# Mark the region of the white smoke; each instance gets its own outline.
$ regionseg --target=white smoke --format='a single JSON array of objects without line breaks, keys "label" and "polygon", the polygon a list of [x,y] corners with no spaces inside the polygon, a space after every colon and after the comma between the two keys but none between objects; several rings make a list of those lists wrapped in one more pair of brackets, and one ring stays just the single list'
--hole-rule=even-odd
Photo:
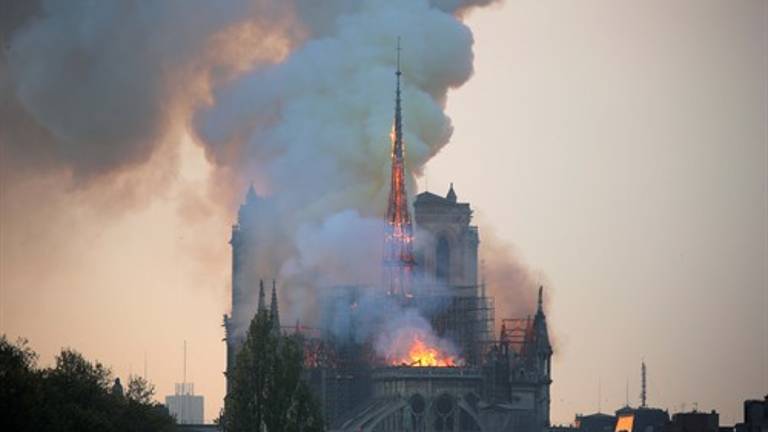
[{"label": "white smoke", "polygon": [[[414,189],[413,177],[449,141],[453,128],[443,109],[449,88],[461,86],[472,74],[472,34],[460,19],[470,8],[492,3],[488,0],[269,0],[91,2],[87,0],[26,2],[15,0],[9,2],[9,22],[0,22],[3,47],[0,59],[0,119],[5,126],[0,135],[4,155],[3,168],[51,170],[64,168],[82,184],[97,183],[102,190],[111,188],[111,173],[139,168],[154,156],[173,128],[191,128],[214,165],[223,195],[241,195],[250,181],[265,198],[255,240],[267,258],[252,264],[263,279],[276,278],[287,287],[283,292],[286,320],[306,314],[321,287],[342,282],[376,284],[379,280],[381,222],[388,191],[390,132],[393,117],[395,46],[398,36],[402,41],[403,97],[407,169]],[[134,195],[145,200],[160,186],[155,184]],[[166,178],[174,178],[170,164]]]},{"label": "white smoke", "polygon": [[247,0],[227,0],[214,3],[205,1],[104,1],[72,0],[68,1],[40,1],[39,7],[27,6],[12,28],[0,62],[0,83],[4,102],[0,116],[14,120],[1,142],[12,150],[12,156],[37,164],[63,166],[72,170],[76,176],[85,179],[147,162],[179,116],[188,116],[195,105],[204,98],[213,69],[221,73],[234,69],[241,62],[255,61],[263,47],[256,43],[251,55],[238,58],[226,55],[226,45],[216,38],[246,22],[266,31],[277,32],[276,25],[266,25],[269,21],[279,23],[287,12],[277,7]]},{"label": "white smoke", "polygon": [[[196,117],[197,130],[215,161],[242,174],[241,184],[253,181],[261,195],[269,196],[281,213],[278,218],[257,221],[264,229],[293,234],[280,240],[289,242],[293,252],[280,265],[266,271],[283,282],[287,317],[306,316],[318,289],[333,283],[377,284],[380,273],[381,224],[370,220],[383,216],[388,193],[390,137],[394,105],[396,42],[400,36],[402,47],[404,137],[406,144],[406,166],[411,176],[420,173],[425,163],[448,142],[453,128],[443,110],[447,91],[464,83],[472,73],[472,32],[453,13],[476,2],[429,2],[425,0],[354,1],[323,2],[324,13],[318,15],[316,2],[296,2],[297,12],[311,37],[279,64],[245,74],[216,92],[213,104]],[[284,247],[253,238],[265,251]]]}]

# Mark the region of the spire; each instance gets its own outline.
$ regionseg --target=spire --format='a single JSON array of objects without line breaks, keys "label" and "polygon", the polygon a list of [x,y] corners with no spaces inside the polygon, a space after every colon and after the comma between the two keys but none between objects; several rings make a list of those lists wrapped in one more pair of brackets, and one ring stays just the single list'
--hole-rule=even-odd
[{"label": "spire", "polygon": [[258,312],[266,311],[265,299],[265,295],[263,281],[264,280],[260,280],[259,285],[258,306]]},{"label": "spire", "polygon": [[413,267],[415,263],[413,251],[413,229],[410,217],[406,186],[405,163],[404,158],[405,150],[403,141],[400,80],[402,73],[400,69],[400,41],[398,37],[396,54],[397,54],[395,111],[392,135],[391,174],[390,191],[387,212],[387,223],[384,244],[384,284],[388,294],[407,297],[411,295],[411,279]]},{"label": "spire", "polygon": [[254,188],[253,183],[251,183],[247,192],[246,197],[246,203],[249,203],[254,201],[257,199],[257,195]]},{"label": "spire", "polygon": [[400,37],[398,37],[396,51],[396,98],[395,109],[394,132],[394,136],[393,157],[402,160],[403,156],[402,129],[401,98],[401,94],[400,81],[402,73],[400,69]]},{"label": "spire", "polygon": [[449,190],[445,198],[454,203],[457,201],[457,196],[454,190],[453,183],[451,181]]},{"label": "spire", "polygon": [[543,285],[539,287],[538,295],[538,299],[537,314],[541,313],[542,315],[543,313]]},{"label": "spire", "polygon": [[546,319],[543,308],[543,286],[540,286],[538,293],[538,301],[537,310],[535,315],[533,324],[539,349],[548,354],[551,354],[552,350],[548,335],[548,331],[546,321]]},{"label": "spire", "polygon": [[270,315],[273,325],[273,329],[279,332],[280,327],[280,323],[278,307],[278,303],[276,289],[276,283],[274,279],[272,282],[272,288],[270,310]]},{"label": "spire", "polygon": [[258,196],[252,183],[251,183],[246,194],[245,200],[240,206],[238,213],[238,224],[247,224],[249,219],[251,219],[254,215],[254,211],[258,206],[260,200]]}]

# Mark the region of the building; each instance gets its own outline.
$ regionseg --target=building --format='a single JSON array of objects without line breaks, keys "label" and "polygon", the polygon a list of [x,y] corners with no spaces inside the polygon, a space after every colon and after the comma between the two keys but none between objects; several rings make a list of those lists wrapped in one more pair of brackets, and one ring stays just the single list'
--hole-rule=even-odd
[{"label": "building", "polygon": [[177,424],[175,428],[176,432],[220,432],[221,430],[218,424]]},{"label": "building", "polygon": [[580,432],[613,432],[616,425],[616,417],[611,415],[597,412],[593,414],[585,415],[576,415],[574,425]]},{"label": "building", "polygon": [[194,395],[194,385],[191,383],[177,383],[175,386],[175,394],[166,396],[165,403],[170,413],[176,420],[177,424],[202,425],[204,418],[204,397]]},{"label": "building", "polygon": [[577,426],[573,425],[552,425],[548,430],[548,432],[579,432],[579,428]]},{"label": "building", "polygon": [[744,421],[734,426],[735,432],[768,432],[768,393],[763,400],[746,400],[744,403]]},{"label": "building", "polygon": [[446,197],[427,192],[417,195],[414,205],[416,224],[425,238],[416,239],[421,242],[417,261],[423,270],[421,274],[428,282],[445,284],[461,291],[458,295],[469,296],[477,296],[478,266],[478,254],[479,236],[477,227],[471,224],[472,211],[469,203],[459,203],[452,183]]},{"label": "building", "polygon": [[[318,398],[331,429],[341,431],[496,431],[543,432],[550,427],[550,386],[552,381],[551,348],[540,287],[537,307],[528,317],[502,317],[497,328],[493,299],[487,296],[484,285],[478,280],[478,261],[479,229],[472,224],[472,210],[469,203],[460,202],[452,184],[445,197],[425,191],[416,196],[412,220],[405,186],[404,147],[402,129],[399,60],[398,62],[389,201],[387,208],[381,285],[372,287],[350,286],[328,287],[333,307],[321,312],[320,325],[313,329],[294,327],[289,331],[302,333],[305,344],[306,379]],[[385,303],[398,305],[400,312],[415,311],[427,320],[436,336],[456,345],[460,361],[440,361],[416,359],[392,361],[374,353],[371,340],[345,339],[329,332],[323,324],[332,322],[340,307],[350,315],[349,329],[354,329],[363,318],[356,307],[362,296],[379,298]],[[279,257],[280,251],[259,251],[259,238],[280,234],[259,229],[259,218],[271,217],[268,199],[259,198],[251,187],[239,211],[237,224],[232,227],[232,314],[224,316],[227,350],[227,376],[232,369],[237,352],[245,337],[245,326],[257,309],[265,307],[263,284],[259,283],[261,265]],[[273,281],[272,308],[277,305],[277,289]]]},{"label": "building", "polygon": [[709,413],[701,412],[695,410],[690,412],[682,412],[673,414],[672,418],[666,429],[669,432],[719,432],[719,414],[713,410]]},{"label": "building", "polygon": [[616,411],[616,421],[615,432],[663,432],[670,420],[669,415],[667,411],[656,408],[643,407],[633,408],[626,406]]}]

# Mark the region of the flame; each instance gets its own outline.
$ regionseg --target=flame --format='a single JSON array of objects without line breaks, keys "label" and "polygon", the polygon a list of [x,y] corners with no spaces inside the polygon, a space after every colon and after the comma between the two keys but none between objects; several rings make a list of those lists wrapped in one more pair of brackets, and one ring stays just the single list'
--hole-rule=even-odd
[{"label": "flame", "polygon": [[457,365],[456,359],[438,348],[427,344],[420,336],[415,335],[410,345],[406,356],[392,360],[392,365],[403,365],[421,367],[449,367]]}]

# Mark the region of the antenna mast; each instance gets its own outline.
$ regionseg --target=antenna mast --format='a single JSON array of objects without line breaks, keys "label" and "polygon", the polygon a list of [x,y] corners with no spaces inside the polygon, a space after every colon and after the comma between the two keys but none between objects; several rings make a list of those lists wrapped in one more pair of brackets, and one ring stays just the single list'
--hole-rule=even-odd
[{"label": "antenna mast", "polygon": [[629,380],[627,377],[625,387],[625,406],[629,407],[629,400],[628,396],[629,390],[628,391],[629,385]]},{"label": "antenna mast", "polygon": [[641,396],[640,394],[641,402],[641,407],[644,408],[646,407],[647,395],[647,375],[646,366],[643,359],[641,363]]},{"label": "antenna mast", "polygon": [[597,413],[601,413],[601,379],[599,376],[598,381],[598,398],[597,403],[598,401],[597,408]]},{"label": "antenna mast", "polygon": [[186,394],[186,381],[187,361],[187,344],[186,340],[184,340],[183,361],[183,385],[184,391]]}]

